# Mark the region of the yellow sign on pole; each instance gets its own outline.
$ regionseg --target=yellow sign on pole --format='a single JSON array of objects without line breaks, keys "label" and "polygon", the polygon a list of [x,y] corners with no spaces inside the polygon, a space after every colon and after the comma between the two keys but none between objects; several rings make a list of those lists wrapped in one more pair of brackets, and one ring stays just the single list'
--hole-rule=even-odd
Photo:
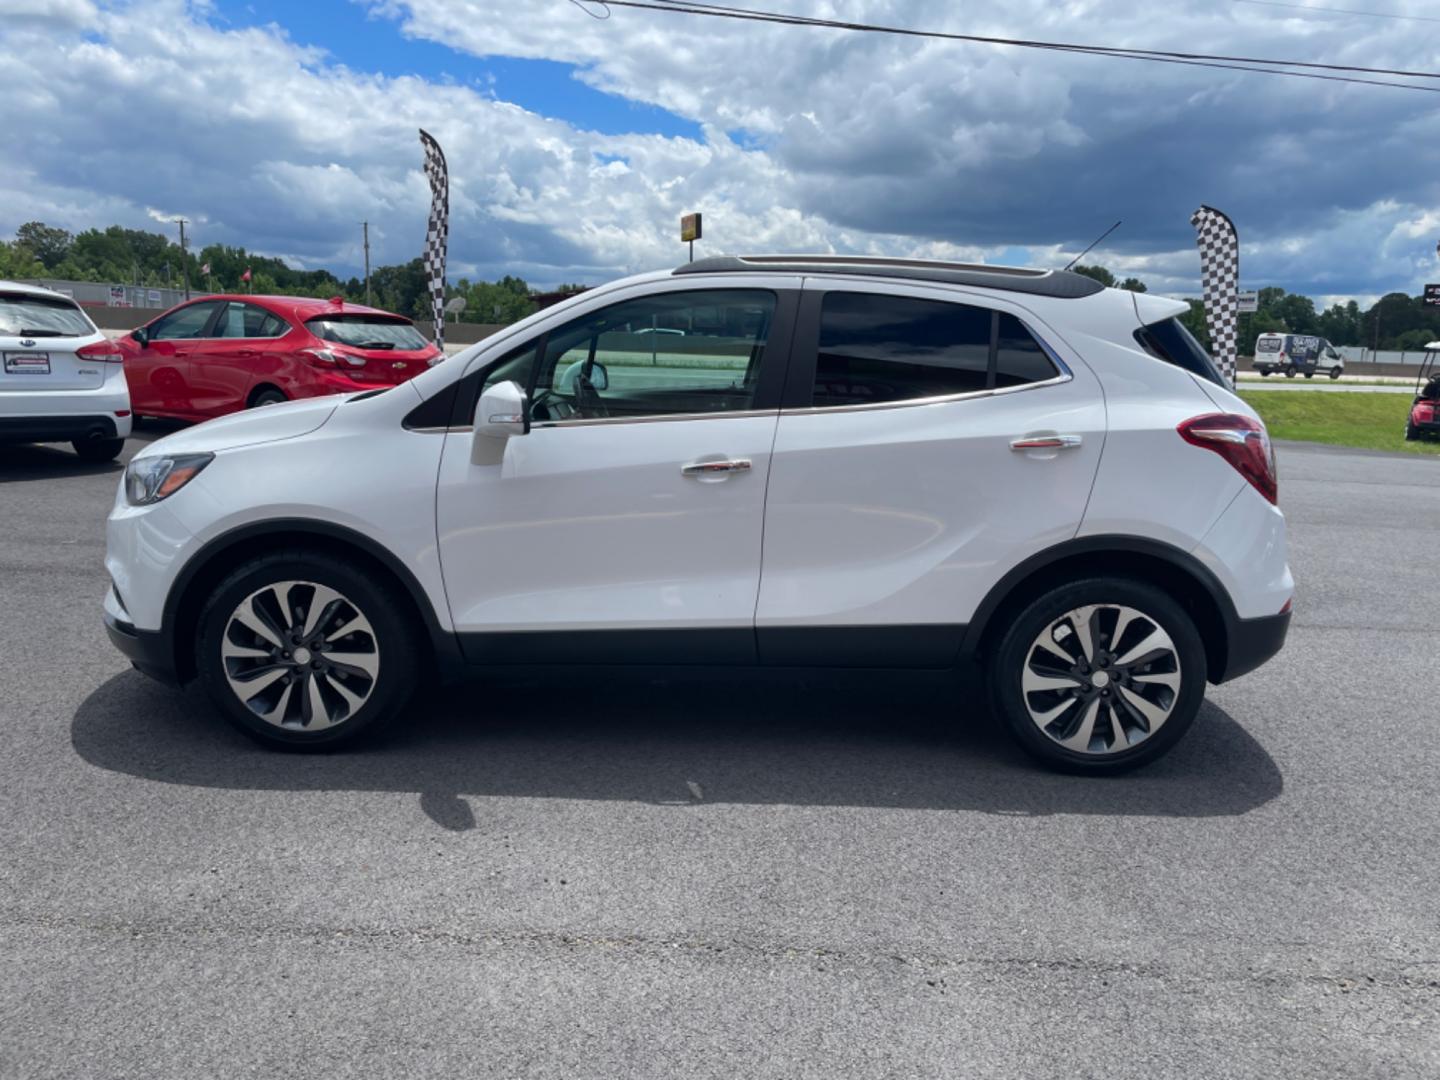
[{"label": "yellow sign on pole", "polygon": [[702,214],[697,212],[681,216],[681,242],[692,242],[702,238]]}]

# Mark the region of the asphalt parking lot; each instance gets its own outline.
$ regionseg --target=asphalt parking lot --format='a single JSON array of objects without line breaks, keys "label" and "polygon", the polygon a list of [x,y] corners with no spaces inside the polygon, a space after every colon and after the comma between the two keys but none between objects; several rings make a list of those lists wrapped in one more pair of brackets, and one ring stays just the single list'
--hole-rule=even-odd
[{"label": "asphalt parking lot", "polygon": [[174,693],[130,671],[102,633],[103,526],[120,468],[84,466],[63,449],[0,448],[0,726],[0,897],[0,1075],[7,1077],[393,1076],[718,1077],[964,1076],[1433,1077],[1440,1074],[1440,634],[1440,462],[1326,449],[1283,447],[1279,467],[1300,593],[1289,647],[1267,668],[1216,690],[1182,747],[1146,772],[1110,781],[1037,772],[985,719],[967,679],[565,673],[456,688],[423,701],[406,732],[379,748],[332,757],[285,757],[259,750],[213,717],[199,692]]}]

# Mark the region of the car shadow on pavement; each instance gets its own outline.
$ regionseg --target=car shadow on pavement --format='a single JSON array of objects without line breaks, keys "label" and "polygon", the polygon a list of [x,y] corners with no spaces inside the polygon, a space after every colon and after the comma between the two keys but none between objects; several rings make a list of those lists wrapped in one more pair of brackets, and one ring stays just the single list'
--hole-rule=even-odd
[{"label": "car shadow on pavement", "polygon": [[116,460],[98,463],[84,461],[66,444],[23,444],[19,445],[0,446],[0,484],[21,481],[50,480],[104,474],[119,475],[124,465]]},{"label": "car shadow on pavement", "polygon": [[398,729],[371,746],[327,755],[291,755],[264,750],[224,723],[197,687],[175,692],[134,673],[118,674],[91,694],[74,716],[71,741],[81,758],[97,767],[154,781],[235,790],[345,790],[414,791],[431,820],[450,830],[475,827],[467,795],[639,801],[682,808],[718,803],[915,808],[1020,815],[1085,814],[1200,817],[1243,814],[1278,796],[1284,786],[1278,766],[1258,742],[1225,712],[1207,702],[1189,735],[1170,755],[1149,767],[1120,778],[1084,778],[1052,774],[1032,764],[990,718],[974,680],[855,672],[819,675],[789,673],[665,674],[536,671],[449,688],[416,705]]}]

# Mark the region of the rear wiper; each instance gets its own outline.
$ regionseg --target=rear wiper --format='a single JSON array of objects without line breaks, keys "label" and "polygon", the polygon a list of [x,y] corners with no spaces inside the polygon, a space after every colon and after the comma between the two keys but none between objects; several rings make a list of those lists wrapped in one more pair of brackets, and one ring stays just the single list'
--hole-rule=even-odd
[{"label": "rear wiper", "polygon": [[372,341],[370,342],[363,342],[355,346],[357,348],[383,350],[393,350],[395,346],[393,342],[379,341]]},{"label": "rear wiper", "polygon": [[52,337],[71,336],[62,331],[51,329],[41,329],[21,328],[18,332],[18,336],[35,337]]}]

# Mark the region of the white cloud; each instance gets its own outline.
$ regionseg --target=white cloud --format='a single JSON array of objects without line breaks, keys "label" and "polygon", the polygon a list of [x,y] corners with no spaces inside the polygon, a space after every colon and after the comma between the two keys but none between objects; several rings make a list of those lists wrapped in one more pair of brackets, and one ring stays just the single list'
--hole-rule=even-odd
[{"label": "white cloud", "polygon": [[[11,0],[26,18],[0,21],[7,57],[0,80],[13,142],[26,148],[22,168],[0,182],[0,233],[34,217],[72,228],[147,222],[147,207],[196,221],[196,243],[240,243],[308,265],[357,266],[359,222],[368,219],[377,263],[418,255],[428,202],[415,128],[423,126],[443,142],[453,171],[452,275],[518,273],[539,284],[609,276],[678,260],[677,216],[695,208],[707,212],[707,250],[850,250],[961,259],[1016,257],[1057,266],[1118,217],[1126,225],[1091,258],[1167,291],[1192,291],[1198,267],[1187,216],[1200,201],[1225,207],[1241,226],[1247,280],[1340,295],[1413,287],[1433,266],[1440,118],[1425,95],[1073,56],[613,9],[610,20],[590,20],[566,0],[357,0],[357,15],[473,53],[565,61],[590,85],[698,122],[701,138],[600,134],[496,99],[497,88],[355,71],[271,28],[227,29],[202,5],[146,0],[97,8],[84,0]],[[1283,54],[1400,67],[1414,56],[1413,28],[1393,20],[1324,19],[1188,0],[1143,19],[1117,0],[939,5],[887,0],[837,0],[772,4],[878,22],[1157,47]]]}]

